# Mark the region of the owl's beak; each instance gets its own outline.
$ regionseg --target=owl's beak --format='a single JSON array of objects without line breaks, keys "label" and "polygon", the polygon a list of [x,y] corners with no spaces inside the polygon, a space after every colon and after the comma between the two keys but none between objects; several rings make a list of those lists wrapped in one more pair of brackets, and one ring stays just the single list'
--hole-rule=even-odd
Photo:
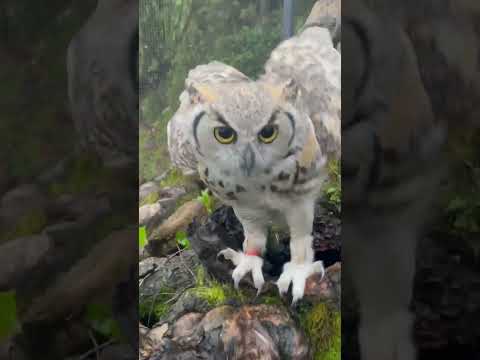
[{"label": "owl's beak", "polygon": [[248,144],[245,148],[242,153],[241,159],[240,168],[242,171],[246,176],[250,176],[255,165],[255,154],[250,144]]}]

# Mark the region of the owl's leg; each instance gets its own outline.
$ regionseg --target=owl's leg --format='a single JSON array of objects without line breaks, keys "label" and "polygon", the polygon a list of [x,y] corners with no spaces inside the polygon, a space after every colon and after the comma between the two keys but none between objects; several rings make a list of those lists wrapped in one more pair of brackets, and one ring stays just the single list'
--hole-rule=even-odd
[{"label": "owl's leg", "polygon": [[245,239],[243,243],[243,252],[238,251],[228,248],[219,252],[217,256],[223,256],[227,259],[232,261],[235,266],[232,276],[234,284],[237,289],[241,279],[251,271],[252,276],[257,293],[260,293],[264,283],[264,279],[262,271],[263,261],[262,256],[266,248],[267,236],[267,232],[266,227],[262,221],[263,214],[258,214],[251,210],[234,209],[237,216],[242,224],[244,229]]},{"label": "owl's leg", "polygon": [[292,283],[293,304],[303,297],[306,280],[309,276],[315,273],[321,273],[323,278],[324,272],[323,261],[314,262],[314,256],[312,246],[313,238],[311,234],[312,232],[314,216],[314,202],[310,200],[306,200],[297,206],[293,206],[285,213],[290,230],[290,246],[291,260],[284,265],[283,272],[277,282],[280,294],[283,294],[287,292],[291,283]]},{"label": "owl's leg", "polygon": [[352,280],[358,297],[360,314],[359,335],[359,342],[362,360],[415,360],[416,354],[413,338],[413,317],[409,309],[412,294],[415,266],[415,233],[409,231],[409,223],[398,222],[404,226],[386,227],[375,223],[360,227],[348,225],[354,223],[347,220],[342,230],[342,237],[344,245],[342,250],[347,278]]}]

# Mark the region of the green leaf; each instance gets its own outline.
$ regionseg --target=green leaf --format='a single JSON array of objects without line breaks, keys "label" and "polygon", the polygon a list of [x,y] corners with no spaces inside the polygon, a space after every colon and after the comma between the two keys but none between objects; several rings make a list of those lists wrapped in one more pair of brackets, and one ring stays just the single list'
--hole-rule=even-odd
[{"label": "green leaf", "polygon": [[176,239],[177,244],[182,248],[185,249],[189,249],[190,247],[190,242],[185,231],[180,231],[178,232],[177,232],[175,237]]},{"label": "green leaf", "polygon": [[142,249],[144,248],[147,243],[147,236],[146,229],[143,225],[142,227],[139,227],[139,248]]},{"label": "green leaf", "polygon": [[16,315],[16,296],[14,292],[0,292],[0,339],[5,338],[13,334],[17,327],[18,323]]}]

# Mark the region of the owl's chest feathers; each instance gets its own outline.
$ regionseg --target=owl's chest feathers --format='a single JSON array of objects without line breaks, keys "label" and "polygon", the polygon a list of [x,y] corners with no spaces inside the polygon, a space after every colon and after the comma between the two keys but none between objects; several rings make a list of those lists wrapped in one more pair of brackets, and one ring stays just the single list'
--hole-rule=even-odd
[{"label": "owl's chest feathers", "polygon": [[323,163],[318,155],[317,160],[308,164],[303,163],[296,157],[292,157],[275,168],[266,170],[262,173],[247,177],[239,174],[229,175],[219,170],[214,170],[214,166],[209,167],[208,164],[199,164],[199,173],[201,178],[213,193],[217,197],[225,203],[231,206],[238,206],[263,209],[281,210],[292,205],[292,202],[301,201],[305,197],[318,196],[325,178]]}]

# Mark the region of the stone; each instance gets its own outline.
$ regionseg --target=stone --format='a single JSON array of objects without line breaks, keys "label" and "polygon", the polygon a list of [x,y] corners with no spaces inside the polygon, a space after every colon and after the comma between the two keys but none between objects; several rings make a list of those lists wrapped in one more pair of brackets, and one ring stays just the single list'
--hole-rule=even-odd
[{"label": "stone", "polygon": [[306,281],[304,299],[314,304],[324,302],[329,302],[335,305],[336,309],[340,309],[341,295],[341,264],[338,262],[326,269],[325,275],[322,279],[320,274],[315,274],[310,276]]},{"label": "stone", "polygon": [[16,288],[16,282],[22,278],[42,260],[46,255],[51,246],[51,239],[45,235],[35,235],[27,237],[14,239],[0,246],[0,291],[7,291]]},{"label": "stone", "polygon": [[139,225],[141,226],[145,225],[155,216],[161,217],[163,218],[165,213],[165,209],[158,203],[153,203],[155,204],[150,204],[144,205],[139,208]]},{"label": "stone", "polygon": [[295,359],[309,359],[309,349],[308,342],[301,330],[297,328],[293,320],[285,308],[271,305],[245,305],[238,310],[230,319],[226,321],[221,334],[221,337],[227,357],[249,358],[256,359],[278,359],[282,358]]},{"label": "stone", "polygon": [[290,359],[305,360],[310,359],[310,353],[308,341],[302,331],[296,325],[286,308],[282,306],[264,305],[244,305],[238,308],[226,305],[209,310],[206,314],[193,311],[187,312],[175,317],[172,333],[163,331],[162,344],[151,352],[152,359],[169,359],[178,357],[188,359],[207,359],[222,360],[226,358],[239,359]]},{"label": "stone", "polygon": [[140,186],[139,193],[139,199],[140,203],[142,203],[144,199],[148,196],[153,193],[158,193],[160,189],[160,187],[154,182],[148,182]]},{"label": "stone", "polygon": [[171,241],[179,231],[186,231],[189,225],[196,219],[199,221],[207,217],[207,211],[204,205],[199,200],[191,200],[180,207],[166,220],[158,227],[153,229],[148,236],[148,252],[154,256],[162,256],[176,250],[176,243]]},{"label": "stone", "polygon": [[47,212],[49,203],[47,198],[36,184],[24,184],[6,193],[0,201],[0,242],[23,236],[38,234],[44,228],[47,223]]},{"label": "stone", "polygon": [[139,289],[141,298],[153,296],[163,289],[171,289],[176,290],[190,287],[195,285],[195,279],[192,272],[200,265],[198,258],[192,250],[187,250],[176,256],[169,258],[159,258],[151,257],[144,260],[139,263],[139,273],[141,278],[149,272],[153,272],[143,280]]},{"label": "stone", "polygon": [[200,313],[189,313],[182,316],[174,323],[172,332],[173,338],[176,338],[190,336],[195,332],[198,325],[202,319],[204,315]]},{"label": "stone", "polygon": [[167,323],[165,323],[157,327],[155,327],[150,330],[147,335],[152,342],[154,347],[158,347],[161,343],[164,336],[167,332],[169,329],[169,327]]}]

